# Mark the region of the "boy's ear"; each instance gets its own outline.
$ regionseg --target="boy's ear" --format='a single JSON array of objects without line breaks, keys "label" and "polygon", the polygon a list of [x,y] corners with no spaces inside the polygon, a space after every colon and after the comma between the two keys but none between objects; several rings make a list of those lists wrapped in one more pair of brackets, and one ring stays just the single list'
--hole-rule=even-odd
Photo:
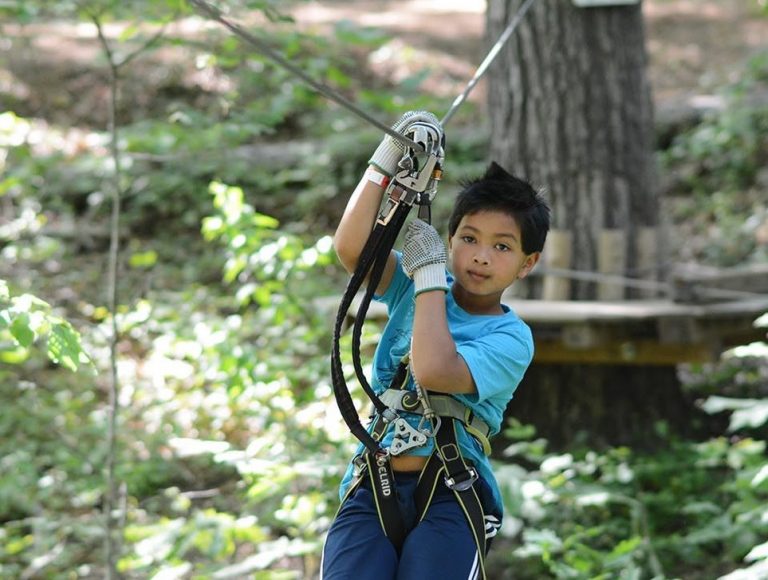
[{"label": "boy's ear", "polygon": [[539,260],[541,256],[541,252],[535,252],[528,255],[525,260],[521,269],[518,273],[518,279],[522,279],[526,277],[532,270]]}]

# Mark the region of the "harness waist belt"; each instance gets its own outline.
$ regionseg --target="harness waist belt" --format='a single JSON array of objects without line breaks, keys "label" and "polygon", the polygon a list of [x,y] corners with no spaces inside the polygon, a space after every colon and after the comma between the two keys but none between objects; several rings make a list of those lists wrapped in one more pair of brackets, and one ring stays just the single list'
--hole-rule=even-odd
[{"label": "harness waist belt", "polygon": [[[472,413],[468,407],[449,395],[430,394],[428,398],[429,405],[436,415],[456,419],[463,423],[467,432],[474,436],[481,444],[486,455],[490,455],[491,451],[490,443],[488,439],[490,428],[486,422]],[[388,407],[396,411],[402,411],[424,415],[424,409],[422,402],[415,391],[388,388],[380,396],[380,400]]]}]

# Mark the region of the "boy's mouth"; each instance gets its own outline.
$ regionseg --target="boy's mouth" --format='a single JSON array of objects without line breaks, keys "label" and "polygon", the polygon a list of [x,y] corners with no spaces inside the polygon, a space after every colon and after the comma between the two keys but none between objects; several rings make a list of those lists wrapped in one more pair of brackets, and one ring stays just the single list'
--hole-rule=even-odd
[{"label": "boy's mouth", "polygon": [[470,278],[477,281],[483,281],[491,277],[488,275],[472,270],[467,271],[467,272]]}]

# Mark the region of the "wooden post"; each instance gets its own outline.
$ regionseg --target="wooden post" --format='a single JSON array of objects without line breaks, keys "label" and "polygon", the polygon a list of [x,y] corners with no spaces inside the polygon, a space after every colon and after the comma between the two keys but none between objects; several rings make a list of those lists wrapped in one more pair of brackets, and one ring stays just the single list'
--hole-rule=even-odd
[{"label": "wooden post", "polygon": [[[659,271],[658,266],[658,249],[659,245],[658,241],[659,229],[654,227],[640,227],[637,232],[636,251],[637,262],[636,267],[637,277],[646,280],[658,280]],[[640,289],[632,292],[631,295],[640,298],[653,298],[659,296],[659,291]]]},{"label": "wooden post", "polygon": [[[567,230],[554,229],[549,232],[542,258],[545,265],[550,268],[559,269],[566,269],[571,268],[572,238],[571,232]],[[560,276],[545,275],[543,283],[542,298],[546,300],[570,300],[571,283],[568,278]]]},{"label": "wooden post", "polygon": [[[626,251],[625,232],[620,229],[605,229],[600,231],[598,243],[598,270],[600,274],[618,276],[624,275],[626,268]],[[605,282],[599,282],[597,288],[597,299],[606,301],[621,300],[625,297],[625,288],[621,284]]]}]

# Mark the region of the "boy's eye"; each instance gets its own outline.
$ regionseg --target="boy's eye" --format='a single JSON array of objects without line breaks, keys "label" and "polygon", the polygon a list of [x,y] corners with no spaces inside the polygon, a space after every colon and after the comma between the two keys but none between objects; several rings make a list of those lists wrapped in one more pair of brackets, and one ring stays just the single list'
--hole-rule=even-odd
[{"label": "boy's eye", "polygon": [[474,237],[472,236],[466,235],[461,237],[462,241],[466,243],[473,243],[474,241]]},{"label": "boy's eye", "polygon": [[505,244],[500,244],[502,243],[496,245],[496,247],[497,249],[503,252],[509,251],[510,249],[510,247]]}]

